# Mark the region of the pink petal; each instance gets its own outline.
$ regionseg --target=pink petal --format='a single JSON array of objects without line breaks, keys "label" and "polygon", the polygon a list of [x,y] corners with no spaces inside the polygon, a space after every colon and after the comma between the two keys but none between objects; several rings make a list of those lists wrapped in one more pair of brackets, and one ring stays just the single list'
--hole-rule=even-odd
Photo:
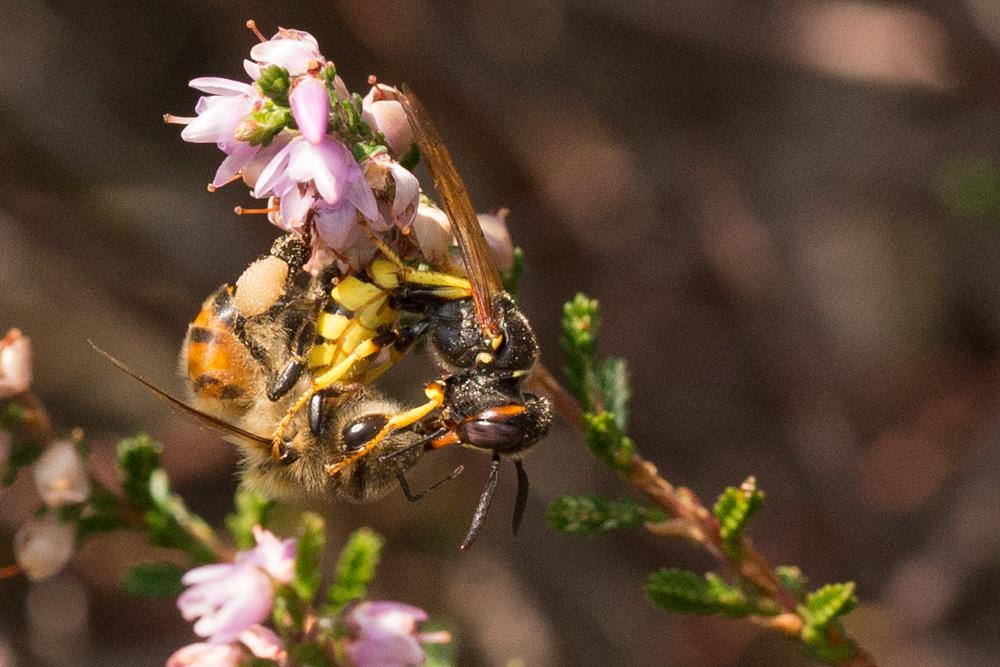
[{"label": "pink petal", "polygon": [[231,152],[218,168],[212,183],[213,187],[220,187],[228,183],[242,170],[244,166],[254,158],[261,149],[261,147],[240,142],[236,142],[236,145]]},{"label": "pink petal", "polygon": [[376,630],[363,632],[360,640],[348,647],[348,654],[355,667],[405,667],[424,664],[425,655],[418,641],[413,636],[384,632]]},{"label": "pink petal", "polygon": [[20,394],[26,392],[29,388],[33,379],[31,343],[29,338],[25,336],[17,329],[10,329],[0,343],[0,399]]},{"label": "pink petal", "polygon": [[352,178],[348,183],[345,193],[346,199],[370,221],[375,221],[378,217],[378,210],[377,203],[370,187],[359,171],[358,178]]},{"label": "pink petal", "polygon": [[356,208],[345,202],[331,207],[324,207],[317,210],[314,220],[319,235],[327,245],[337,253],[341,253],[352,232],[358,226],[356,222]]},{"label": "pink petal", "polygon": [[211,98],[204,98],[205,102],[204,109],[194,121],[186,126],[181,135],[184,140],[197,143],[213,143],[234,142],[234,132],[237,125],[250,110],[251,104],[248,98],[215,96]]},{"label": "pink petal", "polygon": [[409,171],[396,162],[390,162],[389,169],[395,184],[395,196],[393,202],[393,213],[400,217],[397,223],[402,228],[408,228],[415,218],[418,205],[420,188],[418,179]]},{"label": "pink petal", "polygon": [[307,140],[314,144],[319,144],[326,136],[329,119],[329,94],[324,83],[315,77],[306,76],[295,81],[289,97],[292,112],[299,129]]},{"label": "pink petal", "polygon": [[272,40],[279,39],[291,39],[305,42],[318,51],[318,42],[314,36],[307,32],[296,29],[291,29],[279,27],[277,32],[272,38]]},{"label": "pink petal", "polygon": [[244,69],[247,74],[252,80],[257,81],[260,77],[260,66],[256,63],[248,59],[244,59],[243,63]]},{"label": "pink petal", "polygon": [[279,226],[287,231],[301,231],[305,222],[306,217],[315,200],[315,193],[311,187],[305,188],[305,192],[300,185],[286,191],[280,198],[280,214],[281,222]]},{"label": "pink petal", "polygon": [[294,39],[273,39],[266,42],[256,44],[250,51],[251,58],[259,63],[264,63],[277,65],[287,70],[292,77],[304,73],[308,68],[311,61],[323,60],[316,48],[307,42]]},{"label": "pink petal", "polygon": [[288,175],[294,180],[301,183],[313,180],[319,194],[330,204],[337,202],[342,193],[350,165],[356,163],[344,145],[327,137],[321,144],[314,145],[304,141],[293,140],[292,144],[293,148],[288,166]]},{"label": "pink petal", "polygon": [[257,198],[262,198],[272,191],[272,186],[280,179],[285,176],[291,150],[296,141],[293,140],[278,151],[262,171],[257,179],[253,194]]},{"label": "pink petal", "polygon": [[237,667],[243,658],[243,653],[238,646],[231,644],[213,644],[200,642],[185,646],[173,653],[166,662],[166,667]]},{"label": "pink petal", "polygon": [[375,129],[383,133],[390,152],[397,159],[407,152],[414,142],[414,137],[404,110],[398,101],[390,99],[379,99],[380,88],[392,90],[380,85],[372,88],[364,99],[362,117],[367,122]]},{"label": "pink petal", "polygon": [[239,635],[239,640],[258,658],[280,661],[284,653],[283,643],[278,635],[271,629],[261,625],[255,625]]},{"label": "pink petal", "polygon": [[182,584],[189,586],[224,577],[232,571],[234,567],[231,563],[217,563],[198,567],[187,572],[182,578]]},{"label": "pink petal", "polygon": [[249,84],[229,79],[217,77],[201,77],[190,81],[189,86],[197,90],[214,95],[232,96],[233,95],[250,95],[253,91],[253,87]]}]

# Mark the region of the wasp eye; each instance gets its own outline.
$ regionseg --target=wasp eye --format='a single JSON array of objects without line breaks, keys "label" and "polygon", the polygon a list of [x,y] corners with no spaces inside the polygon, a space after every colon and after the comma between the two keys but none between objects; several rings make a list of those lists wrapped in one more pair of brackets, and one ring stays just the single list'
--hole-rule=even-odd
[{"label": "wasp eye", "polygon": [[344,428],[342,433],[343,439],[343,448],[349,453],[362,449],[366,443],[376,436],[389,420],[385,414],[369,414],[348,423]]}]

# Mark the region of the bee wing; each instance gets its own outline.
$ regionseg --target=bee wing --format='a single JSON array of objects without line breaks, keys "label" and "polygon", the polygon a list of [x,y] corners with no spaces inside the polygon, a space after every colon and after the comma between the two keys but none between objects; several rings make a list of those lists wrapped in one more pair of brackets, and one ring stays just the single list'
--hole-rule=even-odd
[{"label": "bee wing", "polygon": [[436,191],[441,198],[445,212],[450,220],[464,261],[471,285],[477,320],[484,329],[495,330],[496,315],[494,311],[492,297],[503,290],[502,280],[493,255],[486,241],[467,190],[439,133],[423,106],[409,87],[403,84],[399,99],[405,111],[422,155],[426,160]]},{"label": "bee wing", "polygon": [[270,453],[272,446],[271,439],[257,435],[242,429],[222,420],[202,412],[189,405],[156,386],[129,368],[126,364],[100,348],[93,341],[87,340],[92,348],[118,369],[145,386],[175,409],[194,418],[197,422],[230,436],[234,436],[247,444],[260,448]]}]

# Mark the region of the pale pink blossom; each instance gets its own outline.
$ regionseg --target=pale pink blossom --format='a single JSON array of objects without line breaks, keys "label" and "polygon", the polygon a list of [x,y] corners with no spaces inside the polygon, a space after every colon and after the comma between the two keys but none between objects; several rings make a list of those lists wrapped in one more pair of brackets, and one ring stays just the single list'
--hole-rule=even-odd
[{"label": "pale pink blossom", "polygon": [[32,380],[31,346],[30,339],[22,334],[19,329],[10,329],[0,343],[0,399],[11,397],[26,392],[30,387]]},{"label": "pale pink blossom", "polygon": [[[196,143],[214,143],[227,153],[234,149],[238,143],[235,137],[236,128],[253,107],[259,96],[252,85],[232,80],[216,77],[203,77],[192,80],[189,85],[197,90],[210,93],[209,97],[201,97],[196,106],[197,118],[189,120],[181,134],[184,140]],[[188,119],[175,119],[179,121]]]},{"label": "pale pink blossom", "polygon": [[419,205],[412,227],[414,236],[424,258],[430,263],[439,265],[447,263],[450,258],[449,249],[453,242],[450,222],[446,214],[441,209],[429,202],[423,201]]},{"label": "pale pink blossom", "polygon": [[346,620],[352,635],[347,648],[349,658],[356,667],[404,667],[424,664],[426,657],[420,643],[447,643],[451,638],[448,632],[418,633],[418,625],[427,619],[426,612],[414,606],[390,601],[367,601],[356,605],[348,614]]},{"label": "pale pink blossom", "polygon": [[280,540],[267,531],[255,526],[254,533],[258,545],[253,549],[239,552],[232,563],[222,563],[203,566],[187,572],[181,582],[190,587],[178,599],[177,604],[184,618],[189,621],[198,619],[193,627],[195,633],[213,643],[226,643],[239,637],[243,633],[267,618],[273,605],[275,581],[286,583],[290,581],[294,572],[296,540]]},{"label": "pale pink blossom", "polygon": [[396,98],[398,91],[391,87],[383,84],[375,84],[362,101],[362,118],[375,130],[382,132],[385,138],[387,146],[394,157],[398,159],[407,153],[414,142],[413,134],[404,110],[400,102]]},{"label": "pale pink blossom", "polygon": [[56,508],[85,501],[91,494],[91,483],[82,457],[70,441],[57,441],[50,445],[45,452],[32,466],[33,474],[37,491],[46,505],[51,508]]},{"label": "pale pink blossom", "polygon": [[245,654],[237,644],[219,644],[199,642],[182,647],[173,653],[166,662],[166,667],[238,667],[243,661]]},{"label": "pale pink blossom", "polygon": [[74,552],[76,536],[73,526],[59,522],[52,513],[41,519],[33,519],[23,524],[14,536],[14,549],[16,561],[29,580],[36,581],[46,579],[60,572],[70,560]]},{"label": "pale pink blossom", "polygon": [[279,636],[271,629],[261,625],[256,625],[241,633],[239,639],[256,657],[275,661],[281,663],[287,656],[283,643]]},{"label": "pale pink blossom", "polygon": [[495,214],[479,213],[477,217],[487,242],[497,262],[498,268],[504,272],[510,270],[513,265],[513,243],[507,227],[506,219],[509,213],[508,209],[502,209]]},{"label": "pale pink blossom", "polygon": [[386,192],[392,185],[393,197],[389,211],[382,215],[384,229],[395,226],[407,231],[416,217],[419,203],[420,187],[418,179],[411,172],[395,161],[386,153],[382,151],[365,160],[362,166],[367,182],[372,189],[378,192]]},{"label": "pale pink blossom", "polygon": [[192,629],[197,635],[208,638],[211,643],[225,643],[233,640],[250,627],[264,621],[270,613],[274,598],[274,584],[263,570],[251,563],[222,563],[199,567],[190,571],[182,578],[182,583],[191,587],[179,596],[177,604],[185,620],[196,621]]},{"label": "pale pink blossom", "polygon": [[251,50],[250,54],[252,59],[261,65],[277,65],[288,71],[289,75],[296,76],[305,72],[316,65],[322,66],[326,61],[318,49],[318,43],[312,35],[298,30],[279,28],[278,32],[269,40],[255,45]]}]

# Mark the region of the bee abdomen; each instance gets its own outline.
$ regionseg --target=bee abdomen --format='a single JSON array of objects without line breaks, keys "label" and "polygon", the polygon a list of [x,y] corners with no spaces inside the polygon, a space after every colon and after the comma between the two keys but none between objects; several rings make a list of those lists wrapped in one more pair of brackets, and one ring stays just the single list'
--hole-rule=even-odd
[{"label": "bee abdomen", "polygon": [[225,408],[227,404],[248,396],[254,380],[249,352],[236,335],[236,327],[240,325],[240,318],[230,300],[232,289],[226,285],[207,299],[197,317],[189,327],[185,341],[182,368],[195,398],[222,402],[216,407]]}]

